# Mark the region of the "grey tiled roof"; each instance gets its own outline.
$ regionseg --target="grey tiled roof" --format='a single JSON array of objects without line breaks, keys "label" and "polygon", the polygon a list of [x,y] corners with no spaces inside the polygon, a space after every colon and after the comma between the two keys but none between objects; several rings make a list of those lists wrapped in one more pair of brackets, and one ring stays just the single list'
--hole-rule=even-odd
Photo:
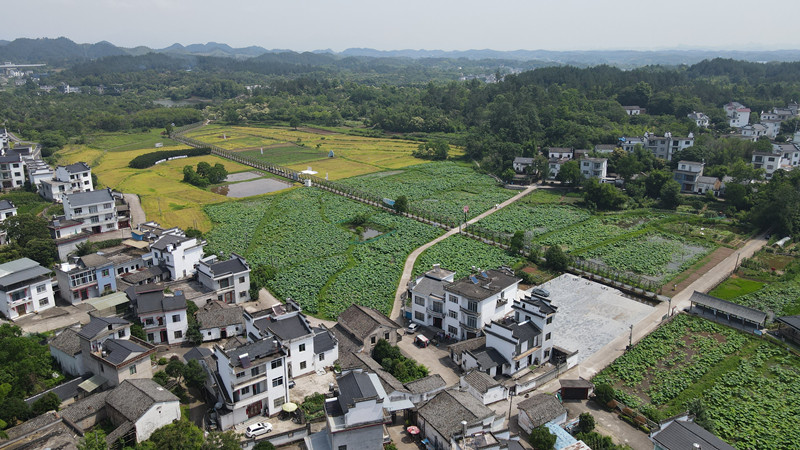
[{"label": "grey tiled roof", "polygon": [[0,200],[0,210],[5,210],[15,208],[15,207],[11,201],[3,199],[4,200]]},{"label": "grey tiled roof", "polygon": [[159,266],[155,265],[148,267],[145,269],[127,273],[121,276],[126,282],[131,283],[138,283],[163,274],[168,272]]},{"label": "grey tiled roof", "polygon": [[127,325],[131,323],[126,320],[115,317],[98,317],[92,316],[89,323],[83,326],[79,332],[78,331],[79,336],[90,340],[94,338],[103,331],[107,331],[110,324],[113,328],[118,328],[112,325]]},{"label": "grey tiled roof", "polygon": [[378,311],[371,308],[353,304],[340,314],[338,320],[339,324],[352,333],[357,338],[362,340],[371,334],[378,326],[383,325],[391,328],[400,329],[402,327]]},{"label": "grey tiled roof", "polygon": [[244,324],[243,310],[241,306],[228,305],[218,301],[214,301],[207,304],[195,314],[201,330],[215,328],[239,325],[243,330]]},{"label": "grey tiled roof", "polygon": [[369,377],[366,373],[353,371],[342,376],[337,379],[337,383],[339,390],[338,402],[343,412],[346,413],[349,411],[349,407],[354,405],[356,401],[362,399],[377,398],[378,394]]},{"label": "grey tiled roof", "polygon": [[509,364],[507,360],[494,348],[484,346],[468,352],[473,355],[482,369],[486,369],[497,366],[501,366],[505,364]]},{"label": "grey tiled roof", "polygon": [[[520,279],[501,271],[491,269],[485,271],[486,277],[479,273],[465,277],[449,284],[445,285],[445,291],[454,293],[471,299],[480,301],[496,294],[520,281]],[[476,279],[477,283],[473,283],[472,279]]]},{"label": "grey tiled roof", "polygon": [[81,261],[86,268],[100,267],[110,265],[113,263],[106,257],[95,253],[94,254],[90,254],[80,257]]},{"label": "grey tiled roof", "polygon": [[102,343],[107,355],[104,359],[115,365],[119,365],[135,354],[143,353],[149,350],[131,341],[123,339],[108,339]]},{"label": "grey tiled roof", "polygon": [[656,434],[651,439],[661,448],[668,450],[676,450],[691,449],[694,444],[699,444],[701,449],[706,450],[734,450],[734,447],[724,442],[714,435],[693,422],[675,420]]},{"label": "grey tiled roof", "polygon": [[171,296],[166,296],[162,291],[139,294],[133,300],[137,314],[144,314],[154,312],[161,312],[176,311],[186,309],[186,300],[184,294],[174,294]]},{"label": "grey tiled roof", "polygon": [[414,286],[413,290],[414,294],[417,294],[423,296],[428,296],[433,295],[438,297],[444,299],[444,286],[445,282],[426,277],[424,277]]},{"label": "grey tiled roof", "polygon": [[761,325],[766,319],[767,314],[761,311],[724,300],[696,291],[695,290],[690,298],[690,302],[695,303],[724,312],[732,315]]},{"label": "grey tiled roof", "polygon": [[355,355],[363,348],[363,343],[354,338],[351,333],[344,328],[341,324],[337,323],[331,330],[334,334],[339,344],[339,362],[342,368],[360,367],[361,362]]},{"label": "grey tiled roof", "polygon": [[450,345],[449,348],[454,354],[459,354],[464,351],[474,350],[480,347],[485,346],[486,338],[485,336],[482,336],[474,338],[465,340]]},{"label": "grey tiled roof", "polygon": [[267,329],[281,340],[290,340],[313,334],[306,320],[299,313],[293,316],[284,318],[280,317],[273,319],[269,317],[265,317],[257,320],[253,323],[260,329]]},{"label": "grey tiled roof", "polygon": [[792,316],[788,316],[778,317],[775,321],[781,322],[794,328],[799,329],[800,329],[800,315],[794,315]]},{"label": "grey tiled roof", "polygon": [[99,190],[69,194],[65,196],[68,204],[72,207],[78,207],[88,205],[110,202],[114,202],[112,195],[108,189]]},{"label": "grey tiled roof", "polygon": [[112,390],[106,399],[106,403],[121,414],[130,421],[135,423],[143,414],[155,404],[167,402],[177,402],[180,400],[175,395],[151,379],[129,379],[122,382],[119,386]]},{"label": "grey tiled roof", "polygon": [[534,428],[544,424],[553,420],[567,411],[555,396],[547,394],[536,394],[518,404],[518,409],[525,412]]},{"label": "grey tiled roof", "polygon": [[164,251],[168,245],[173,244],[178,244],[189,240],[190,238],[179,236],[171,235],[167,235],[162,237],[157,241],[151,245],[152,250],[153,249]]},{"label": "grey tiled roof", "polygon": [[464,376],[464,381],[484,395],[490,389],[500,385],[500,383],[486,373],[476,369],[469,372]]},{"label": "grey tiled roof", "polygon": [[73,356],[81,351],[80,343],[80,339],[77,332],[75,330],[68,328],[50,340],[49,345],[59,350],[68,355]]},{"label": "grey tiled roof", "polygon": [[412,394],[419,394],[429,392],[445,387],[446,383],[440,374],[434,374],[417,380],[406,383],[405,386]]},{"label": "grey tiled roof", "polygon": [[51,274],[50,270],[43,267],[38,263],[28,258],[21,258],[4,264],[0,264],[0,288],[10,286],[20,282],[36,279]]},{"label": "grey tiled roof", "polygon": [[89,396],[74,403],[61,410],[60,413],[63,417],[73,423],[77,423],[90,416],[94,415],[96,412],[105,407],[105,402],[106,398],[111,391],[103,391]]},{"label": "grey tiled roof", "polygon": [[210,265],[210,269],[215,276],[217,276],[228,273],[237,273],[246,272],[248,269],[239,259],[234,257],[226,261],[218,262]]},{"label": "grey tiled roof", "polygon": [[72,173],[78,173],[88,171],[90,170],[90,167],[84,162],[77,162],[79,163],[75,163],[64,166],[67,172]]},{"label": "grey tiled roof", "polygon": [[362,352],[353,354],[358,363],[350,368],[360,368],[370,372],[375,372],[388,395],[395,391],[403,393],[409,393],[410,391],[394,376],[382,368],[381,364],[376,361],[368,354]]},{"label": "grey tiled roof", "polygon": [[315,354],[326,352],[333,349],[336,345],[335,339],[331,331],[321,328],[315,328],[313,333],[315,333],[313,342],[314,348],[313,350]]},{"label": "grey tiled roof", "polygon": [[203,347],[194,347],[186,352],[183,357],[187,364],[191,360],[198,360],[198,361],[202,360],[208,356],[212,355],[212,351],[210,349]]},{"label": "grey tiled roof", "polygon": [[460,434],[462,430],[461,421],[466,420],[469,426],[491,416],[495,413],[470,394],[466,392],[455,390],[447,390],[439,393],[418,409],[419,416],[439,432],[444,438],[449,440],[454,434]]},{"label": "grey tiled roof", "polygon": [[239,356],[247,353],[251,361],[252,361],[275,354],[280,353],[280,346],[274,345],[272,339],[265,339],[244,345],[225,351],[226,355],[230,358],[231,364],[235,366],[239,364]]}]

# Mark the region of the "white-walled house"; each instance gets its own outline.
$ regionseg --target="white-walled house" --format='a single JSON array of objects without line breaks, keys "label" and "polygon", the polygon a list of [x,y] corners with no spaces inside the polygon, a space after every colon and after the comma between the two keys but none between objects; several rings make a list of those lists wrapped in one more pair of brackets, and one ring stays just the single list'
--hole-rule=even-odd
[{"label": "white-walled house", "polygon": [[216,374],[220,398],[224,408],[218,410],[222,430],[226,430],[253,417],[264,414],[271,416],[277,414],[289,399],[288,386],[288,371],[285,351],[280,344],[271,339],[263,339],[258,341],[229,348],[224,348],[219,345],[214,345],[214,353],[217,364]]},{"label": "white-walled house", "polygon": [[24,163],[20,154],[13,152],[4,152],[4,154],[0,156],[0,186],[4,192],[5,191],[22,187],[24,185],[25,179]]},{"label": "white-walled house", "polygon": [[217,340],[245,334],[245,322],[243,314],[243,310],[241,306],[232,305],[219,301],[210,301],[196,312],[196,318],[202,338],[204,342]]},{"label": "white-walled house", "polygon": [[110,438],[114,432],[120,433],[132,425],[137,443],[147,440],[157,429],[180,420],[181,416],[179,399],[168,390],[150,379],[131,379],[123,382],[109,393],[105,399],[106,413],[112,424],[124,429],[119,431],[115,430],[109,436]]},{"label": "white-walled house", "polygon": [[509,393],[508,389],[492,377],[485,373],[479,370],[472,370],[460,377],[459,385],[462,390],[465,390],[486,405],[507,399]]},{"label": "white-walled house", "polygon": [[701,176],[703,176],[704,163],[691,161],[679,161],[677,167],[673,172],[675,181],[679,183],[681,187],[681,192],[690,192],[688,193],[696,192],[696,187],[697,179]]},{"label": "white-walled house", "polygon": [[57,361],[62,372],[74,377],[81,376],[87,372],[83,364],[83,358],[81,354],[80,338],[77,331],[71,328],[67,328],[59,333],[48,342],[49,349],[52,356]]},{"label": "white-walled house", "polygon": [[567,418],[567,412],[558,399],[554,395],[546,394],[536,394],[519,403],[517,407],[519,411],[518,418],[519,427],[526,432],[530,434],[533,429],[547,423],[553,423],[557,425],[563,424]]},{"label": "white-walled house", "polygon": [[468,435],[478,431],[499,431],[504,426],[505,414],[496,412],[489,408],[467,391],[451,389],[440,392],[426,403],[418,407],[418,424],[422,435],[426,437],[434,448],[450,448],[451,439],[463,435],[465,427],[462,425],[462,421],[467,421],[466,430]]},{"label": "white-walled house", "polygon": [[152,371],[150,355],[155,353],[155,346],[131,336],[130,329],[131,325],[128,321],[115,317],[96,317],[92,316],[89,323],[83,326],[78,333],[81,348],[80,355],[83,361],[84,370],[91,373],[101,381],[96,386],[116,386],[128,379],[152,379]]},{"label": "white-walled house", "polygon": [[607,177],[607,166],[608,158],[584,158],[579,160],[581,173],[586,178],[597,178],[602,180]]},{"label": "white-walled house", "polygon": [[34,159],[26,161],[25,166],[28,180],[32,187],[40,188],[42,181],[52,180],[54,173],[53,169],[46,163],[40,159]]},{"label": "white-walled house", "polygon": [[148,341],[154,344],[179,344],[185,341],[188,328],[187,307],[185,296],[181,293],[165,294],[162,285],[154,284],[153,285],[131,286],[126,291],[136,316],[142,324]]},{"label": "white-walled house", "polygon": [[94,233],[98,233],[110,231],[118,229],[117,213],[114,199],[110,189],[87,192],[81,192],[64,195],[63,199],[65,218],[71,220],[77,220],[83,222],[83,230],[88,230]]},{"label": "white-walled house", "polygon": [[64,166],[57,166],[54,175],[57,180],[65,182],[69,182],[72,192],[86,192],[93,191],[94,189],[91,176],[91,169],[84,161]]},{"label": "white-walled house", "polygon": [[333,332],[324,327],[324,325],[313,329],[314,334],[313,345],[313,362],[313,370],[318,371],[333,366],[335,362],[339,359],[339,351],[338,342]]},{"label": "white-walled house", "polygon": [[0,312],[8,319],[16,319],[29,313],[36,313],[51,308],[55,305],[51,277],[52,272],[38,263],[28,258],[22,258],[5,263],[0,264]]},{"label": "white-walled house", "polygon": [[741,133],[743,137],[750,141],[755,142],[761,137],[767,135],[767,127],[760,123],[755,124],[749,124],[741,127]]},{"label": "white-walled house", "polygon": [[[775,171],[782,168],[782,162],[783,152],[773,149],[773,151],[767,152],[753,152],[752,157],[751,157],[754,168],[759,169],[764,169],[766,179],[771,179],[771,178]],[[791,169],[791,166],[786,167]]]},{"label": "white-walled house", "polygon": [[709,117],[705,114],[701,112],[694,112],[688,114],[688,118],[695,122],[697,126],[703,128],[707,128],[710,122]]},{"label": "white-walled house", "polygon": [[625,137],[621,138],[621,147],[627,152],[632,153],[637,145],[640,145],[651,152],[655,157],[670,161],[674,153],[694,145],[694,136],[691,132],[687,137],[673,136],[671,132],[666,132],[663,137],[647,132],[641,137]]},{"label": "white-walled house", "polygon": [[[444,286],[454,281],[455,272],[443,269],[438,264],[434,264],[433,268],[409,283],[409,295],[411,299],[412,321],[427,326],[432,326],[444,330],[448,329],[445,323],[449,312],[445,305],[446,300],[444,290]],[[456,328],[454,317],[450,317],[450,326]],[[453,329],[450,334],[457,335],[457,330]]]},{"label": "white-walled house", "polygon": [[314,334],[305,316],[301,314],[300,309],[296,304],[288,303],[285,307],[276,312],[275,310],[266,310],[251,314],[245,312],[245,320],[247,328],[247,335],[250,340],[273,339],[280,343],[282,347],[288,351],[287,356],[288,375],[289,379],[310,373],[314,371]]},{"label": "white-walled house", "polygon": [[116,292],[116,278],[113,268],[113,263],[104,256],[99,254],[90,254],[79,257],[74,257],[71,262],[67,262],[56,265],[54,269],[60,290],[60,297],[71,304],[75,305],[85,300]]},{"label": "white-walled house", "polygon": [[184,236],[182,231],[177,230],[181,232],[174,234],[167,234],[163,235],[150,246],[154,264],[164,267],[169,271],[172,280],[177,280],[192,276],[196,273],[196,269],[203,255],[203,247],[207,244],[205,240],[195,238],[191,238]]},{"label": "white-walled house", "polygon": [[249,292],[250,286],[250,268],[244,258],[234,253],[229,260],[218,261],[215,254],[201,259],[197,266],[197,273],[198,281],[205,286],[217,292],[217,299],[228,303],[241,303],[250,300]]},{"label": "white-walled house", "polygon": [[729,126],[735,128],[740,128],[748,124],[751,110],[740,103],[736,102],[730,102],[723,107],[724,112],[729,119]]},{"label": "white-walled house", "polygon": [[[17,214],[17,207],[11,201],[3,199],[4,200],[0,200],[0,225],[8,218],[13,216]],[[3,245],[7,243],[7,234],[4,230],[0,230],[0,245]]]}]

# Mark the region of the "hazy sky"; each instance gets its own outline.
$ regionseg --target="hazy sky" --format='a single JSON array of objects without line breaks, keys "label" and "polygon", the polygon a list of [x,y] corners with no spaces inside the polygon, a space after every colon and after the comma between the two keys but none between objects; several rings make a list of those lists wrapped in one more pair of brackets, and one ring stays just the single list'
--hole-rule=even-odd
[{"label": "hazy sky", "polygon": [[67,37],[79,43],[93,43],[103,40],[125,47],[143,45],[160,49],[176,42],[186,44],[216,41],[239,47],[254,45],[303,51],[329,48],[339,51],[352,47],[367,47],[385,50],[400,49],[432,49],[459,50],[488,48],[497,50],[536,49],[561,50],[702,48],[775,50],[800,48],[800,36],[794,23],[800,15],[800,0],[773,0],[763,4],[740,0],[716,1],[682,0],[512,0],[402,0],[398,1],[362,0],[190,0],[0,0],[4,16],[0,39],[11,40],[18,37]]}]

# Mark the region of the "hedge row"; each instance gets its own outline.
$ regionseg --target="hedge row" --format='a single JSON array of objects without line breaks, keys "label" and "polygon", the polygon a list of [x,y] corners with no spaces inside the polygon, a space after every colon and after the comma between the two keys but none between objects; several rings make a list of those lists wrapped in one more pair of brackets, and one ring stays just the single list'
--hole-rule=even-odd
[{"label": "hedge row", "polygon": [[211,148],[196,148],[180,150],[162,151],[157,151],[137,156],[129,162],[129,167],[139,169],[147,168],[153,166],[158,160],[167,159],[171,157],[186,155],[188,157],[206,155],[211,153]]}]

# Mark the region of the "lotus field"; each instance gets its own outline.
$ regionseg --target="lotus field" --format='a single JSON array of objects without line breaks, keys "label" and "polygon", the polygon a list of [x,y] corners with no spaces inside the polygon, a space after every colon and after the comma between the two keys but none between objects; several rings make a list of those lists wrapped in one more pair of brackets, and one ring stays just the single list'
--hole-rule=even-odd
[{"label": "lotus field", "polygon": [[415,277],[432,268],[432,264],[441,264],[441,267],[456,272],[456,279],[470,274],[472,266],[488,269],[493,269],[503,265],[511,266],[516,260],[504,250],[460,235],[453,235],[434,245],[423,252],[417,260],[414,269]]},{"label": "lotus field", "polygon": [[[276,268],[277,276],[267,284],[269,289],[280,298],[292,297],[308,312],[325,317],[334,318],[352,303],[373,307],[386,313],[390,310],[401,271],[407,255],[415,248],[439,236],[441,230],[401,217],[313,188],[301,188],[254,200],[226,203],[207,207],[207,212],[216,226],[206,236],[209,243],[207,249],[212,252],[239,253],[246,257],[252,266],[268,265]],[[387,232],[364,242],[344,223],[359,215],[367,215],[370,223]]]},{"label": "lotus field", "polygon": [[795,448],[800,439],[800,428],[795,423],[800,414],[800,359],[770,342],[697,317],[680,314],[642,340],[593,379],[594,384],[609,383],[616,389],[617,398],[631,407],[647,411],[651,418],[656,414],[664,418],[683,412],[687,401],[697,397],[702,399],[715,426],[715,434],[740,449],[763,448],[786,449]]}]

